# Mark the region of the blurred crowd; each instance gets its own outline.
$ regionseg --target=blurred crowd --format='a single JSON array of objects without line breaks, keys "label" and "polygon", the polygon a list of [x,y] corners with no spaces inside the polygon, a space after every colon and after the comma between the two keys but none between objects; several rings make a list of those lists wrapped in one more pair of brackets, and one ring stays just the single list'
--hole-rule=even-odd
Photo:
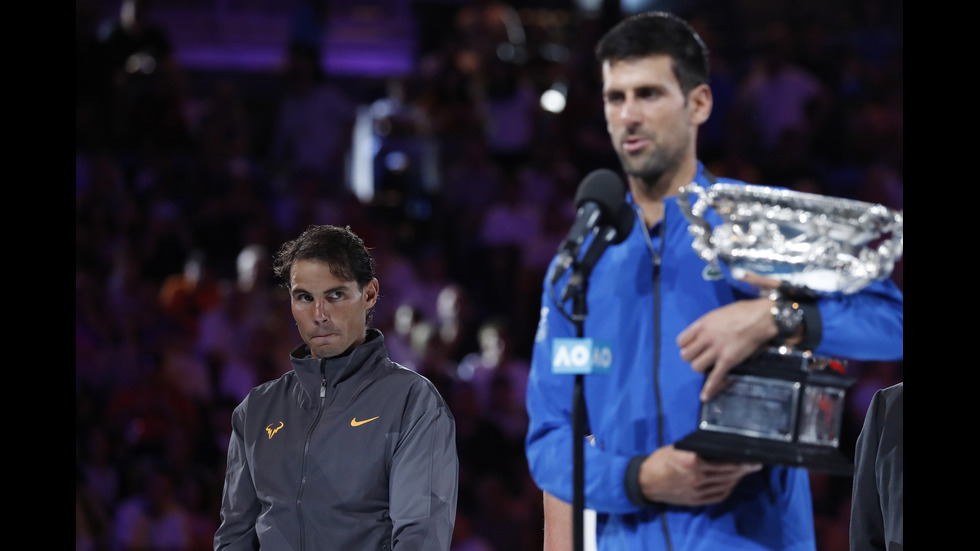
[{"label": "blurred crowd", "polygon": [[[76,550],[209,550],[218,518],[231,411],[252,387],[289,370],[288,351],[300,342],[290,317],[288,297],[271,278],[270,255],[309,224],[348,225],[363,237],[378,261],[381,296],[373,324],[383,331],[393,359],[432,378],[446,397],[457,421],[461,489],[454,547],[457,551],[516,551],[542,548],[541,494],[529,477],[522,448],[527,419],[522,398],[546,267],[574,218],[574,194],[581,179],[593,169],[618,167],[602,118],[599,74],[590,49],[600,34],[622,14],[606,7],[585,17],[568,2],[480,2],[415,2],[422,35],[415,73],[379,82],[340,78],[324,71],[322,41],[296,31],[282,48],[283,64],[259,90],[232,74],[203,75],[181,66],[170,32],[137,9],[105,16],[82,0],[76,4]],[[701,133],[701,157],[714,173],[756,183],[903,207],[903,3],[880,0],[805,2],[763,8],[758,1],[704,1],[676,9],[696,26],[712,52],[714,113]],[[846,551],[850,479],[811,474],[820,551]],[[849,362],[856,379],[844,425],[843,451],[848,454],[873,392],[902,380],[901,362]],[[356,158],[366,148],[373,155],[369,197],[354,186]],[[564,108],[546,111],[538,100],[548,89],[564,92]],[[330,17],[329,2],[310,2],[314,17]],[[900,261],[892,277],[902,286]]]}]

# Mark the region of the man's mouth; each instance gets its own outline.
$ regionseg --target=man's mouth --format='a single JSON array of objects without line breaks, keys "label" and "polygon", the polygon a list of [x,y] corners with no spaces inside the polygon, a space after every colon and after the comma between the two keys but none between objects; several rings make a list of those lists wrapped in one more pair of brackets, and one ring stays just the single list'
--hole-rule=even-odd
[{"label": "man's mouth", "polygon": [[622,143],[623,151],[627,153],[634,153],[647,147],[650,141],[646,138],[637,136],[627,137]]}]

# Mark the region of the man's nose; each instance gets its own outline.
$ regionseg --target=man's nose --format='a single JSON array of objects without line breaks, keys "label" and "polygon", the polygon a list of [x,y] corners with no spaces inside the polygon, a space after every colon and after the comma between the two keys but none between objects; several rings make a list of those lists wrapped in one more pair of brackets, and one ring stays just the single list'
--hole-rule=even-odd
[{"label": "man's nose", "polygon": [[628,123],[638,120],[637,102],[627,97],[621,104],[618,113],[619,118],[625,122]]},{"label": "man's nose", "polygon": [[329,308],[328,303],[324,300],[320,300],[315,303],[314,311],[315,317],[317,321],[323,321],[329,318]]}]

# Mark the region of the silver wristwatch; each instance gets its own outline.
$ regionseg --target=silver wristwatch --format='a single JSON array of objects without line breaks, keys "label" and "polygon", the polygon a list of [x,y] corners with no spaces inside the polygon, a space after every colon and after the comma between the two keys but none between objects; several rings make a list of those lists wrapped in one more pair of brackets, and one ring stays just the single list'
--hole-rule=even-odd
[{"label": "silver wristwatch", "polygon": [[782,344],[789,338],[795,334],[800,325],[803,321],[804,313],[798,301],[784,297],[777,293],[773,293],[768,296],[774,303],[770,310],[774,322],[777,328],[778,332],[772,341],[778,344]]}]

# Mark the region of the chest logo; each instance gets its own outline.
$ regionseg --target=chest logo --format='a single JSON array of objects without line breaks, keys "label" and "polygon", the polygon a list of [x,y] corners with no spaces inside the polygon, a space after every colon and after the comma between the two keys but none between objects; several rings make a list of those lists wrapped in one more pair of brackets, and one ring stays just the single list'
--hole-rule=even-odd
[{"label": "chest logo", "polygon": [[273,429],[271,424],[267,426],[265,430],[267,431],[269,439],[270,439],[284,426],[284,422],[280,422],[279,426]]},{"label": "chest logo", "polygon": [[351,419],[350,425],[353,427],[361,426],[362,425],[377,419],[380,417],[378,416],[372,418],[361,421],[358,421],[355,417]]},{"label": "chest logo", "polygon": [[703,269],[702,274],[702,278],[707,281],[720,280],[723,276],[722,272],[716,267],[709,265]]}]

